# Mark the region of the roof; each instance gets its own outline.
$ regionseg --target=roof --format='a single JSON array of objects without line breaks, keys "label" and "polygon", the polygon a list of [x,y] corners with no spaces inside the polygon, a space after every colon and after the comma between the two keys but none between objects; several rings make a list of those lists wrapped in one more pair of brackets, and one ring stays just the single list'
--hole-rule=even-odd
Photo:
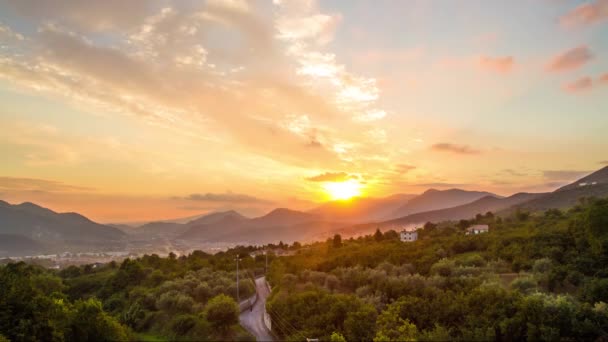
[{"label": "roof", "polygon": [[401,233],[417,233],[417,229],[409,230],[405,230],[405,229],[400,232]]},{"label": "roof", "polygon": [[467,231],[480,230],[489,230],[489,226],[487,225],[474,225],[472,226],[467,228]]}]

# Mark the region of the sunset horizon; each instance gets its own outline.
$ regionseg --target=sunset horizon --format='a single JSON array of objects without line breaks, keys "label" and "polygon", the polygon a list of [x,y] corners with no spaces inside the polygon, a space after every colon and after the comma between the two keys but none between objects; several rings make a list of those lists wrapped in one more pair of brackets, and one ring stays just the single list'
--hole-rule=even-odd
[{"label": "sunset horizon", "polygon": [[277,1],[211,0],[203,3],[152,1],[41,4],[30,0],[3,3],[0,18],[0,124],[4,130],[1,140],[0,198],[12,202],[32,201],[62,211],[78,211],[103,222],[156,220],[233,209],[256,216],[278,206],[306,210],[329,200],[348,197],[327,189],[350,182],[361,196],[377,198],[399,193],[420,193],[430,188],[487,191],[505,196],[520,192],[547,192],[607,165],[605,98],[608,91],[608,67],[604,0],[588,3],[540,1],[521,6],[502,3],[460,5],[421,1],[404,2]]}]

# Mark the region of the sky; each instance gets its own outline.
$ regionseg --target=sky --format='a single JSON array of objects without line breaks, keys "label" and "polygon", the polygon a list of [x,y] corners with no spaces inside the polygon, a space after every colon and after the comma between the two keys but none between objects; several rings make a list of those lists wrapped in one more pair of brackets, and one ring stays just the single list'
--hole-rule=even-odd
[{"label": "sky", "polygon": [[429,188],[487,190],[504,196],[523,191],[534,192],[548,191],[608,164],[608,0],[534,0],[506,1],[378,0],[158,1],[0,0],[0,199],[13,203],[31,201],[58,211],[75,211],[101,222],[134,222],[192,216],[213,211],[233,209],[254,217],[278,206],[304,210],[335,197],[329,189],[344,182],[357,184],[362,196],[380,197],[398,193],[419,193]]}]

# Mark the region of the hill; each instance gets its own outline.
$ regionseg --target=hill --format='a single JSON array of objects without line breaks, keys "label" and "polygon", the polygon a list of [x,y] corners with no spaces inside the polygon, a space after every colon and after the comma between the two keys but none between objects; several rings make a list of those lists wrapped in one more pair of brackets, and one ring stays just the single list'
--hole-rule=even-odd
[{"label": "hill", "polygon": [[488,196],[499,198],[500,196],[487,192],[473,191],[469,191],[458,189],[440,190],[430,189],[422,194],[411,199],[406,203],[393,211],[390,218],[396,218],[406,216],[411,214],[453,207],[465,204],[479,199]]},{"label": "hill", "polygon": [[520,208],[534,211],[538,210],[557,209],[562,209],[571,207],[577,204],[580,199],[593,197],[600,198],[608,196],[608,166],[601,169],[576,181],[562,187],[552,192],[526,202],[520,204],[513,207],[512,210]]},{"label": "hill", "polygon": [[307,212],[318,216],[328,221],[341,222],[366,222],[383,220],[391,217],[392,213],[417,195],[407,194],[396,194],[391,196],[380,198],[367,198],[359,197],[348,200],[340,200],[328,202],[323,204]]},{"label": "hill", "polygon": [[499,198],[492,196],[487,196],[466,204],[449,208],[416,213],[399,218],[375,223],[363,224],[342,228],[340,232],[349,236],[369,233],[377,228],[385,230],[392,229],[398,230],[402,228],[414,226],[421,226],[428,222],[454,221],[464,219],[469,219],[473,218],[478,214],[484,214],[489,211],[493,212],[497,212],[531,200],[542,196],[545,194],[529,193],[520,193],[504,198]]},{"label": "hill", "polygon": [[16,235],[28,237],[35,240],[42,240],[54,242],[76,241],[83,242],[116,241],[122,239],[125,235],[125,233],[116,228],[96,223],[81,215],[76,213],[58,213],[29,202],[13,205],[3,202],[0,206],[0,233]]},{"label": "hill", "polygon": [[308,213],[282,208],[278,208],[260,217],[250,219],[240,216],[229,215],[216,222],[194,225],[178,237],[182,240],[192,240],[209,242],[258,243],[283,240],[285,242],[306,240],[332,230],[343,224],[325,222],[315,215]]},{"label": "hill", "polygon": [[44,253],[48,250],[48,246],[47,246],[42,243],[29,238],[24,236],[8,234],[0,234],[0,257],[33,255],[37,254]]}]

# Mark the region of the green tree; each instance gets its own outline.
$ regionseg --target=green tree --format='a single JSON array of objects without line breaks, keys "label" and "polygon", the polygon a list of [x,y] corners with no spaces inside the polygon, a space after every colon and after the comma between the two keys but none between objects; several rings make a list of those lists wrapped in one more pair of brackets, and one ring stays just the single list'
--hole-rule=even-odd
[{"label": "green tree", "polygon": [[415,341],[418,335],[418,331],[416,326],[408,320],[400,317],[401,309],[401,302],[396,302],[388,306],[388,308],[379,315],[376,322],[377,330],[375,338],[374,336],[374,341]]},{"label": "green tree", "polygon": [[77,341],[124,341],[128,339],[128,330],[115,319],[103,311],[101,301],[92,298],[87,300],[80,300],[75,303],[74,307],[74,311],[70,320],[71,324],[70,335],[70,340]]},{"label": "green tree", "polygon": [[235,324],[238,323],[238,316],[239,312],[237,303],[230,297],[223,294],[220,294],[209,301],[206,307],[205,314],[206,318],[213,327],[221,331],[226,331]]},{"label": "green tree", "polygon": [[330,337],[330,341],[333,342],[345,342],[347,341],[341,333],[337,332],[333,332]]},{"label": "green tree", "polygon": [[332,245],[334,248],[338,248],[342,246],[342,239],[340,234],[335,234],[332,241]]},{"label": "green tree", "polygon": [[344,323],[345,337],[350,341],[371,341],[375,335],[377,314],[376,309],[371,305],[367,304],[362,306],[357,310],[349,312]]},{"label": "green tree", "polygon": [[383,240],[383,235],[379,228],[377,228],[373,236],[375,241],[379,242]]}]

